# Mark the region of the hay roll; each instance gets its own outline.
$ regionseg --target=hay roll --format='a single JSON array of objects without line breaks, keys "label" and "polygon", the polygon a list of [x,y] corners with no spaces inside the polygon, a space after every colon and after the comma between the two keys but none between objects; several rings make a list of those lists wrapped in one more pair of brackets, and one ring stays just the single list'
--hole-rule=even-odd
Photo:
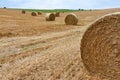
[{"label": "hay roll", "polygon": [[27,12],[24,10],[22,10],[22,14],[25,14]]},{"label": "hay roll", "polygon": [[54,13],[47,13],[46,16],[46,21],[54,21],[55,20],[55,16]]},{"label": "hay roll", "polygon": [[38,15],[34,12],[32,12],[31,14],[32,16],[36,16]]},{"label": "hay roll", "polygon": [[3,9],[7,9],[7,7],[3,7]]},{"label": "hay roll", "polygon": [[65,17],[65,21],[66,25],[77,25],[78,21],[78,17],[74,14],[72,13],[70,14]]},{"label": "hay roll", "polygon": [[60,12],[56,12],[55,15],[57,17],[61,16],[60,15]]},{"label": "hay roll", "polygon": [[38,15],[42,15],[42,12],[38,12]]},{"label": "hay roll", "polygon": [[84,64],[87,70],[92,74],[98,74],[103,77],[110,78],[110,80],[120,80],[120,12],[116,13],[114,13],[107,15],[106,15],[96,21],[88,28],[83,36],[81,43],[81,56]]}]

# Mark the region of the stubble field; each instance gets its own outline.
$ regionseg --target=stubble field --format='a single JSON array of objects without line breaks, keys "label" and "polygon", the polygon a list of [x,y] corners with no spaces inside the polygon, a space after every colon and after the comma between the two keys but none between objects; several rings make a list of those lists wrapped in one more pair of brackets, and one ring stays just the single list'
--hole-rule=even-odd
[{"label": "stubble field", "polygon": [[65,16],[70,13],[69,12],[63,13],[60,14],[60,17],[56,17],[56,21],[46,21],[45,18],[45,13],[42,13],[42,15],[35,16],[31,16],[30,12],[25,12],[27,13],[22,15],[21,10],[1,9],[0,10],[0,80],[107,80],[105,79],[101,79],[97,76],[93,75],[95,76],[89,75],[89,74],[83,65],[81,58],[80,47],[81,39],[85,31],[89,26],[89,25],[93,22],[98,18],[106,14],[116,12],[120,12],[120,11],[119,7],[118,9],[109,9],[94,11],[86,11],[72,12],[75,13],[79,18],[79,20],[78,25],[72,25],[74,26],[69,25],[65,25],[64,20]]}]

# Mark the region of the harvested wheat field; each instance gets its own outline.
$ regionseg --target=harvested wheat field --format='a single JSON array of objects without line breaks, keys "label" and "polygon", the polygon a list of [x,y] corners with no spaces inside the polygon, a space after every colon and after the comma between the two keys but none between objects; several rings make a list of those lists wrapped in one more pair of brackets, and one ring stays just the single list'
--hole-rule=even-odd
[{"label": "harvested wheat field", "polygon": [[[25,14],[21,14],[21,10],[1,9],[0,10],[0,80],[120,80],[119,75],[120,77],[120,72],[119,72],[120,67],[120,63],[115,63],[115,61],[119,61],[118,57],[113,62],[114,64],[108,66],[105,64],[107,66],[104,71],[101,66],[95,69],[96,68],[91,67],[91,64],[87,64],[87,62],[82,58],[81,57],[81,48],[80,50],[81,38],[83,43],[83,47],[90,47],[84,45],[84,40],[82,40],[86,37],[83,37],[84,33],[87,33],[86,29],[87,30],[90,24],[92,24],[97,19],[107,14],[116,12],[120,12],[119,8],[115,9],[108,9],[93,11],[88,11],[72,12],[78,16],[78,21],[77,25],[66,25],[64,21],[65,17],[66,16],[71,13],[60,13],[60,17],[56,17],[55,21],[46,21],[45,17],[47,13],[42,13],[42,15],[32,16],[31,17],[31,12],[27,12],[27,10]],[[104,34],[107,34],[104,36],[103,34],[103,44],[102,41],[96,40],[97,43],[97,41],[100,43],[91,45],[92,46],[90,50],[92,50],[92,47],[97,46],[98,47],[94,47],[97,48],[100,53],[106,53],[102,50],[97,45],[101,44],[104,49],[104,43],[109,43],[108,46],[112,43],[108,40],[106,40],[106,37],[109,32],[111,33],[109,36],[112,35],[112,29],[110,25],[114,25],[108,21],[109,20],[105,18],[107,22],[109,22],[109,24],[104,24],[110,26],[110,28],[109,29],[105,28],[94,28],[96,32],[101,29]],[[117,46],[117,51],[115,48],[116,46],[109,47],[104,50],[108,52],[107,54],[111,51],[115,52],[119,54],[120,49],[118,49],[120,45],[120,44],[118,45]],[[113,31],[113,36],[116,36],[112,39],[114,43],[113,44],[117,43],[113,39],[118,38],[119,41],[120,33],[119,34],[120,27],[117,31],[116,27],[115,30],[117,34]],[[91,39],[96,39],[96,35],[99,35],[99,33],[94,34],[91,32],[89,37],[88,38],[87,36],[86,43],[88,39],[88,45],[89,43],[89,38],[92,35]],[[116,21],[116,24],[120,22],[118,19],[117,22],[114,18],[110,18],[113,20],[110,20],[112,22]],[[100,27],[102,23],[99,21],[94,24],[96,25],[100,25],[97,27]],[[85,52],[84,48],[82,48],[82,51],[86,56],[89,51]],[[103,70],[103,72],[107,70],[106,68],[110,69],[110,72],[102,73],[101,70]],[[115,72],[111,69],[115,69],[119,71],[116,72]],[[93,43],[94,41],[90,40],[90,43]],[[110,60],[111,57],[108,59],[105,58],[105,60]],[[82,63],[86,63],[87,67]],[[117,26],[118,28],[120,25],[119,23]],[[106,33],[105,30],[109,30]],[[111,56],[116,57],[115,56],[111,54]],[[109,61],[111,62],[107,64],[110,64],[112,61]],[[105,75],[103,76],[101,78],[101,75]],[[111,77],[114,75],[116,77]],[[93,25],[92,29],[95,26]],[[92,54],[92,51],[89,52]],[[92,55],[94,57],[95,55],[96,54]],[[101,65],[102,61],[100,61]],[[99,63],[95,65],[99,65]],[[102,37],[97,36],[100,38]],[[99,56],[98,57],[102,60]],[[112,66],[112,68],[109,67]],[[90,74],[93,73],[95,74]]]}]

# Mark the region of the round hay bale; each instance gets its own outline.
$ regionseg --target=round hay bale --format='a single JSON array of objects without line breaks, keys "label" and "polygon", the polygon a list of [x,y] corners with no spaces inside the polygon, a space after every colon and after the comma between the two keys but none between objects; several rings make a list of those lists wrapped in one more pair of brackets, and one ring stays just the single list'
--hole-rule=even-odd
[{"label": "round hay bale", "polygon": [[2,7],[5,9],[7,9],[7,7]]},{"label": "round hay bale", "polygon": [[78,21],[78,18],[75,14],[71,13],[72,14],[68,14],[65,18],[65,21],[66,25],[77,25]]},{"label": "round hay bale", "polygon": [[34,12],[32,12],[31,14],[32,16],[36,16],[38,15]]},{"label": "round hay bale", "polygon": [[42,15],[42,12],[38,12],[38,15]]},{"label": "round hay bale", "polygon": [[54,21],[55,20],[55,16],[54,13],[47,13],[46,16],[46,21]]},{"label": "round hay bale", "polygon": [[56,12],[55,15],[57,17],[61,16],[60,15],[60,12]]},{"label": "round hay bale", "polygon": [[25,14],[27,12],[24,10],[22,10],[22,14]]},{"label": "round hay bale", "polygon": [[88,71],[92,74],[96,74],[102,77],[109,78],[111,79],[109,80],[120,80],[120,12],[116,13],[114,13],[106,15],[101,18],[97,20],[92,24],[90,26],[86,31],[81,41],[81,57],[83,61],[84,65]]}]

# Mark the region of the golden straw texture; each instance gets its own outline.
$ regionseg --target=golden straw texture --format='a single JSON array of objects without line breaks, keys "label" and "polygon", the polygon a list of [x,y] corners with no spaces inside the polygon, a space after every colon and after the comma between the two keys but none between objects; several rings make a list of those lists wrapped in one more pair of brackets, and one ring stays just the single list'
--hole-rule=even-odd
[{"label": "golden straw texture", "polygon": [[46,21],[54,21],[55,19],[55,15],[52,13],[47,13],[46,16]]},{"label": "golden straw texture", "polygon": [[83,36],[81,43],[81,56],[84,64],[87,70],[92,74],[96,74],[102,77],[109,78],[107,79],[114,80],[120,80],[120,12],[116,12],[118,13],[113,13],[106,15],[101,18],[97,20],[92,24],[90,26],[86,31],[84,35]]},{"label": "golden straw texture", "polygon": [[66,25],[77,25],[78,21],[78,18],[75,14],[71,13],[72,14],[68,14],[65,18],[65,21]]}]

